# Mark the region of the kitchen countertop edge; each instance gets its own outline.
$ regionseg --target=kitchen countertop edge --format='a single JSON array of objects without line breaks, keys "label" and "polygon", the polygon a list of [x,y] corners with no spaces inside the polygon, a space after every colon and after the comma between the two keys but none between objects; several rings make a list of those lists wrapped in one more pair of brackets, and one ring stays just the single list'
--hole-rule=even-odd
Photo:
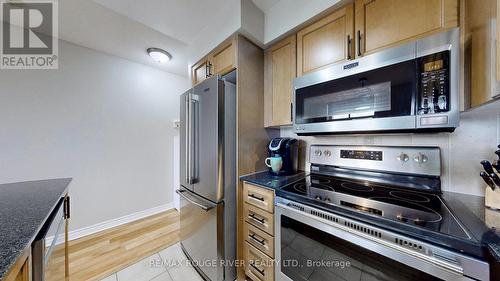
[{"label": "kitchen countertop edge", "polygon": [[309,174],[306,172],[301,170],[294,174],[290,175],[275,176],[269,173],[267,169],[262,171],[257,171],[257,172],[240,176],[240,180],[244,182],[261,186],[267,188],[275,190],[279,189],[285,186],[301,180],[305,178]]},{"label": "kitchen countertop edge", "polygon": [[65,187],[61,192],[59,196],[52,205],[49,212],[45,216],[36,229],[32,234],[29,239],[22,248],[20,247],[15,255],[16,256],[11,257],[9,262],[4,265],[0,264],[0,281],[10,274],[13,267],[18,261],[18,260],[23,254],[27,249],[31,247],[31,245],[40,231],[47,221],[50,216],[54,211],[60,199],[64,197],[68,194],[69,189],[69,185],[72,181],[72,178],[59,178],[55,179],[37,180],[32,181],[8,183],[4,185],[10,184],[8,185],[22,184],[31,182],[36,183],[34,182],[51,181],[61,181],[66,180]]}]

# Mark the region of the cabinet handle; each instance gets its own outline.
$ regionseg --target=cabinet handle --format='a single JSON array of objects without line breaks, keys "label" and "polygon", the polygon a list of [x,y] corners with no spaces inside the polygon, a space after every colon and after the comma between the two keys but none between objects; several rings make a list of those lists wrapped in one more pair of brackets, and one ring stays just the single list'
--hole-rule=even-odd
[{"label": "cabinet handle", "polygon": [[254,262],[250,261],[249,262],[250,266],[263,276],[265,276],[265,271],[264,269],[260,270],[254,265]]},{"label": "cabinet handle", "polygon": [[64,199],[63,203],[63,207],[64,219],[69,219],[70,217],[70,197],[68,196],[67,195]]},{"label": "cabinet handle", "polygon": [[264,202],[264,197],[259,197],[253,194],[251,194],[247,195],[251,198]]},{"label": "cabinet handle", "polygon": [[290,106],[290,119],[292,123],[293,121],[293,103],[291,103]]},{"label": "cabinet handle", "polygon": [[210,77],[210,65],[208,62],[205,67],[206,69],[206,78]]},{"label": "cabinet handle", "polygon": [[347,35],[347,59],[350,60],[352,59],[351,50],[352,46],[351,45],[352,41],[350,35]]},{"label": "cabinet handle", "polygon": [[262,224],[266,223],[265,222],[265,219],[263,218],[256,218],[258,217],[254,214],[249,214],[249,217],[257,221]]},{"label": "cabinet handle", "polygon": [[361,31],[359,30],[357,31],[358,43],[358,56],[361,56],[362,54],[361,48],[362,48],[361,44],[362,38]]},{"label": "cabinet handle", "polygon": [[213,75],[212,70],[212,66],[213,66],[210,61],[208,64],[208,70],[209,76],[212,76]]},{"label": "cabinet handle", "polygon": [[256,234],[250,234],[249,236],[250,238],[263,246],[265,246],[265,239],[259,239]]}]

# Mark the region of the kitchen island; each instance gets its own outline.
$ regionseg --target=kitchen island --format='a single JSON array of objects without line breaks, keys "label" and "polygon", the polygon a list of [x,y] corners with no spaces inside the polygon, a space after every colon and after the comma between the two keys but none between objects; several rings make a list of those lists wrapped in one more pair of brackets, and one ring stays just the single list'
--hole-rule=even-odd
[{"label": "kitchen island", "polygon": [[11,279],[12,275],[17,275],[22,266],[23,258],[27,258],[31,252],[31,246],[36,237],[62,199],[68,195],[68,186],[72,180],[67,178],[3,184],[0,185],[0,280],[7,280]]}]

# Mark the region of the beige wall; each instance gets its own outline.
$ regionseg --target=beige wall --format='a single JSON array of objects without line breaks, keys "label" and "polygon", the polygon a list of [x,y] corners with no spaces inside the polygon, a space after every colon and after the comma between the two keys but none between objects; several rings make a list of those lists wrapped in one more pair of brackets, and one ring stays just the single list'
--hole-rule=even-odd
[{"label": "beige wall", "polygon": [[485,159],[490,160],[496,160],[494,153],[500,141],[500,100],[495,103],[487,105],[469,112],[462,113],[460,127],[453,133],[423,134],[366,135],[332,136],[317,136],[297,137],[290,127],[281,129],[281,136],[298,138],[302,140],[300,163],[307,169],[308,152],[310,144],[330,144],[381,145],[435,146],[441,147],[442,161],[442,190],[484,196],[485,185],[479,175],[482,168],[480,161]]}]

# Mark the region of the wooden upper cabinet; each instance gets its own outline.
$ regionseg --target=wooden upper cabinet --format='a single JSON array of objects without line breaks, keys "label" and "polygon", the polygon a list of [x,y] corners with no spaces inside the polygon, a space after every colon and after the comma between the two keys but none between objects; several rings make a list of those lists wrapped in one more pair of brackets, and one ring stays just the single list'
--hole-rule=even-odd
[{"label": "wooden upper cabinet", "polygon": [[265,113],[264,123],[265,127],[269,127],[285,125],[290,125],[292,122],[292,99],[293,91],[292,86],[293,80],[296,76],[296,37],[293,35],[277,43],[264,52],[264,81]]},{"label": "wooden upper cabinet", "polygon": [[222,75],[227,73],[236,68],[236,62],[235,64],[236,58],[235,45],[235,36],[233,36],[226,40],[213,51],[210,56],[209,65],[211,69],[210,73],[211,75],[218,74]]},{"label": "wooden upper cabinet", "polygon": [[398,0],[355,0],[356,49],[356,55],[359,56],[366,54],[372,53],[384,48],[418,38],[427,34],[447,28],[458,26],[459,20],[459,0],[420,0],[416,1]]},{"label": "wooden upper cabinet", "polygon": [[193,66],[192,67],[192,84],[195,85],[201,82],[210,76],[209,69],[209,62],[208,57],[205,57]]},{"label": "wooden upper cabinet", "polygon": [[222,75],[226,74],[236,68],[236,41],[237,35],[233,35],[218,46],[208,55],[202,59],[191,68],[192,80],[192,84],[195,85],[201,82],[207,78],[216,75]]},{"label": "wooden upper cabinet", "polygon": [[349,4],[301,30],[297,34],[297,75],[301,76],[304,74],[324,68],[332,64],[347,60],[353,58],[354,13],[353,4]]}]

